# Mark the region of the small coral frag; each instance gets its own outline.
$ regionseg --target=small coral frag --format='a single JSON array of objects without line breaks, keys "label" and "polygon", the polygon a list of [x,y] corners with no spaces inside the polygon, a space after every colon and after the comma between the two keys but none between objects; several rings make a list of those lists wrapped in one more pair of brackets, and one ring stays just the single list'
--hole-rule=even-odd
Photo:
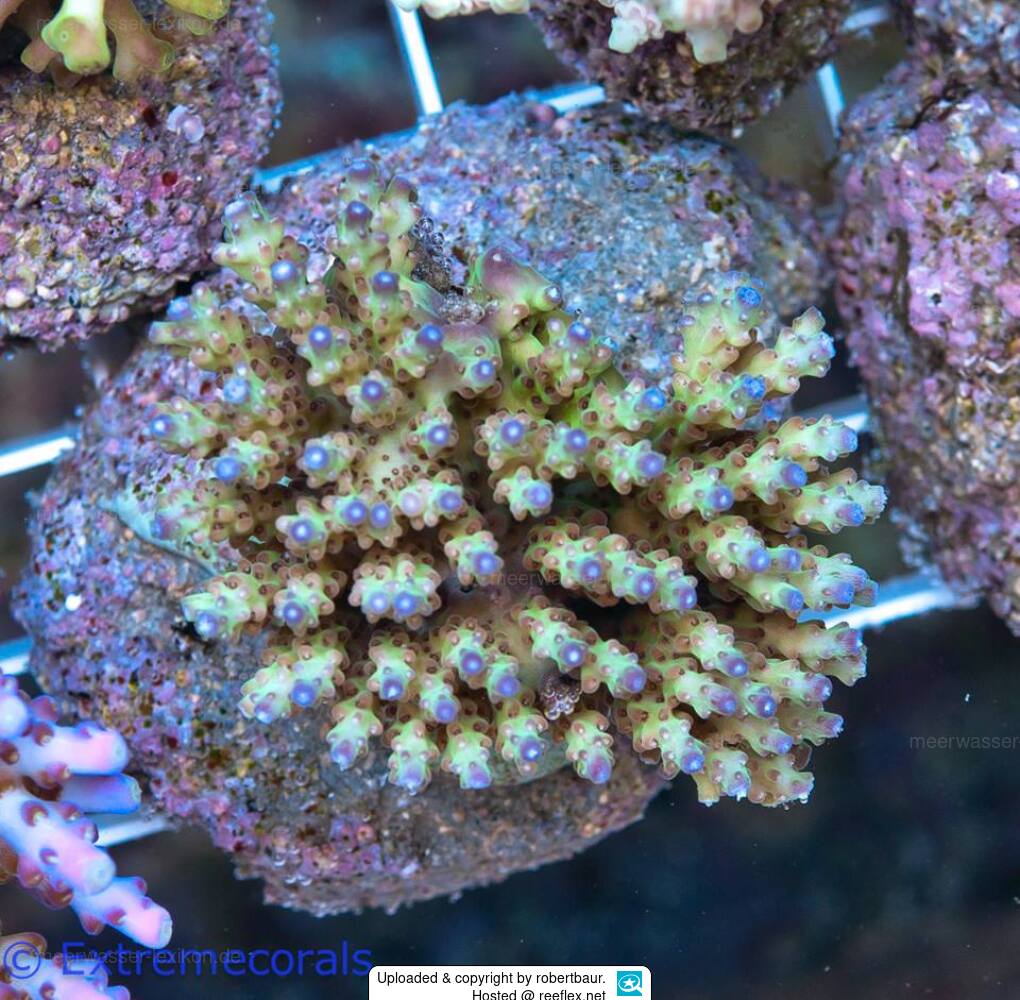
[{"label": "small coral frag", "polygon": [[415,792],[441,767],[468,789],[535,776],[568,762],[588,781],[606,782],[614,765],[614,732],[669,776],[688,772],[707,803],[727,794],[769,804],[807,797],[812,779],[795,764],[796,747],[835,736],[842,720],[823,709],[832,675],[850,684],[863,673],[863,650],[855,630],[796,622],[801,612],[871,600],[875,585],[847,559],[808,545],[800,529],[834,532],[877,516],[885,501],[881,490],[824,466],[856,448],[854,433],[831,419],[779,421],[781,399],[796,391],[801,377],[826,373],[833,347],[813,309],[766,346],[759,325],[769,320],[761,286],[744,274],[714,276],[688,295],[673,376],[662,386],[626,380],[613,369],[613,349],[564,309],[559,288],[498,249],[477,259],[464,290],[443,295],[419,278],[428,271],[414,234],[422,216],[409,183],[397,178],[384,185],[371,164],[358,162],[339,185],[340,208],[328,271],[251,200],[233,206],[216,259],[242,277],[252,309],[226,306],[205,289],[174,305],[151,339],[188,354],[197,369],[191,393],[159,408],[150,425],[153,436],[186,456],[156,488],[126,490],[117,506],[122,517],[144,536],[205,562],[213,576],[182,605],[200,637],[230,640],[248,629],[267,633],[263,667],[243,686],[242,712],[265,723],[322,702],[334,702],[327,739],[335,762],[349,769],[381,738],[394,783]]},{"label": "small coral frag", "polygon": [[[26,33],[30,40],[21,57],[23,63],[37,73],[51,68],[58,78],[101,73],[111,64],[110,33],[114,39],[112,74],[119,80],[133,81],[144,75],[158,75],[165,72],[173,60],[174,49],[170,42],[147,24],[131,0],[64,0],[54,13],[47,0],[3,0],[0,4],[0,30],[8,22]],[[229,10],[229,0],[167,0],[170,15],[179,26],[195,34],[204,33]]]},{"label": "small coral frag", "polygon": [[139,806],[140,794],[136,781],[122,772],[129,754],[121,735],[88,722],[72,727],[58,726],[55,706],[49,698],[29,699],[19,691],[15,678],[0,678],[0,882],[13,877],[50,907],[70,906],[78,915],[86,932],[97,933],[109,924],[146,947],[164,947],[173,929],[168,912],[148,898],[142,879],[116,876],[114,861],[96,844],[97,830],[87,813],[127,814]]}]

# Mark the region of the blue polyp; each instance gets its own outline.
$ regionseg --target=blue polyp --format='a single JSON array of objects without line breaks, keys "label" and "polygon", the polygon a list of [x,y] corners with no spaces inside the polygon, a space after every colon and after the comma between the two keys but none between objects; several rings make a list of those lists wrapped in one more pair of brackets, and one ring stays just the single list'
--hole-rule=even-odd
[{"label": "blue polyp", "polygon": [[601,579],[603,574],[603,567],[600,559],[594,557],[583,560],[579,570],[579,574],[582,580],[586,583],[594,583]]},{"label": "blue polyp", "polygon": [[327,350],[331,347],[333,340],[333,334],[329,327],[320,324],[312,327],[309,331],[308,336],[308,341],[314,350],[321,352]]},{"label": "blue polyp", "polygon": [[679,763],[681,771],[687,774],[691,774],[699,772],[703,769],[705,761],[704,755],[699,751],[694,750],[684,753]]},{"label": "blue polyp", "polygon": [[855,656],[861,653],[864,647],[862,634],[859,629],[850,628],[838,635],[837,641],[843,648],[847,656]]},{"label": "blue polyp", "polygon": [[513,445],[520,443],[525,434],[525,428],[522,422],[516,419],[511,419],[504,422],[500,429],[500,435],[506,443]]},{"label": "blue polyp", "polygon": [[859,441],[857,433],[849,426],[843,425],[841,429],[841,435],[840,450],[845,453],[849,453],[857,450]]},{"label": "blue polyp", "polygon": [[716,486],[709,495],[709,503],[711,507],[717,511],[729,509],[734,504],[734,494],[727,486]]},{"label": "blue polyp", "polygon": [[537,761],[544,753],[544,745],[541,740],[532,736],[524,738],[521,742],[519,748],[519,755],[522,760],[531,763]]},{"label": "blue polyp", "polygon": [[368,512],[365,504],[359,500],[353,500],[344,507],[343,516],[347,523],[355,526],[361,524],[365,519]]},{"label": "blue polyp", "polygon": [[453,489],[443,491],[439,498],[439,505],[441,510],[445,513],[451,514],[461,509],[464,502],[462,496]]},{"label": "blue polyp", "polygon": [[812,699],[817,702],[824,702],[831,696],[833,688],[832,683],[829,678],[822,675],[817,675],[812,677],[810,683]]},{"label": "blue polyp", "polygon": [[489,773],[477,763],[471,761],[462,777],[462,783],[465,788],[476,790],[485,789],[491,785],[491,777]]},{"label": "blue polyp", "polygon": [[566,448],[570,451],[577,453],[581,453],[587,449],[589,441],[587,433],[581,429],[571,429],[566,436]]},{"label": "blue polyp", "polygon": [[444,334],[441,328],[434,324],[427,324],[418,331],[416,338],[419,345],[429,350],[438,350],[442,345],[444,341]]},{"label": "blue polyp", "polygon": [[612,767],[608,760],[602,755],[595,755],[587,768],[587,776],[590,781],[595,784],[604,784],[608,782],[612,773]]},{"label": "blue polyp", "polygon": [[561,658],[564,665],[569,669],[573,669],[581,666],[587,657],[588,653],[588,648],[584,644],[574,641],[566,642],[561,651]]},{"label": "blue polyp", "polygon": [[720,659],[721,668],[723,672],[732,677],[740,677],[745,676],[748,672],[748,665],[746,660],[741,656],[733,654],[724,654]]},{"label": "blue polyp", "polygon": [[462,653],[460,659],[460,669],[462,673],[468,676],[475,676],[483,670],[485,665],[483,658],[476,652],[468,650]]},{"label": "blue polyp", "polygon": [[788,734],[781,732],[767,734],[766,745],[769,745],[773,751],[778,754],[786,754],[792,749],[794,740]]},{"label": "blue polyp", "polygon": [[751,705],[755,715],[761,718],[770,718],[774,716],[778,708],[778,705],[774,697],[769,693],[754,693],[747,698]]},{"label": "blue polyp", "polygon": [[402,617],[407,617],[415,613],[419,605],[419,598],[414,594],[407,592],[400,592],[394,600],[394,609],[397,614]]},{"label": "blue polyp", "polygon": [[393,677],[389,677],[384,680],[380,688],[379,694],[382,699],[388,701],[395,701],[401,699],[405,692],[405,687],[403,683],[400,679]]},{"label": "blue polyp", "polygon": [[805,606],[805,601],[803,596],[800,591],[793,587],[787,587],[782,590],[779,599],[781,606],[786,610],[793,613],[801,611]]},{"label": "blue polyp", "polygon": [[806,485],[808,478],[807,472],[798,463],[790,462],[783,467],[781,474],[781,479],[786,486],[792,489],[799,489]]},{"label": "blue polyp", "polygon": [[458,705],[450,697],[446,696],[440,699],[437,703],[434,710],[434,716],[437,722],[444,724],[452,723],[457,717],[459,713]]},{"label": "blue polyp", "polygon": [[321,470],[327,466],[329,462],[329,451],[320,445],[307,445],[305,451],[303,459],[306,468],[315,471]]},{"label": "blue polyp", "polygon": [[254,715],[257,721],[263,724],[267,725],[275,721],[276,716],[273,711],[270,699],[264,699],[257,704],[254,711]]},{"label": "blue polyp", "polygon": [[634,590],[637,596],[643,599],[648,599],[654,594],[657,588],[657,582],[653,573],[646,572],[638,575],[634,585]]},{"label": "blue polyp", "polygon": [[658,412],[666,406],[667,402],[665,394],[657,387],[648,388],[642,395],[639,404],[639,408],[653,412]]},{"label": "blue polyp", "polygon": [[764,403],[760,412],[762,418],[766,421],[773,421],[780,420],[784,414],[784,408],[781,400],[769,400]]},{"label": "blue polyp", "polygon": [[639,667],[631,667],[626,670],[622,679],[622,684],[625,690],[633,694],[638,694],[643,690],[647,682],[647,676],[644,670]]},{"label": "blue polyp", "polygon": [[740,304],[748,308],[756,308],[762,304],[762,297],[760,293],[750,286],[739,286],[736,292],[736,297]]},{"label": "blue polyp", "polygon": [[751,376],[745,375],[741,381],[741,389],[746,396],[753,400],[758,400],[763,398],[767,387],[764,378],[757,376]]},{"label": "blue polyp", "polygon": [[799,571],[802,565],[802,556],[797,550],[790,547],[785,547],[777,558],[778,567],[787,572],[795,572]]},{"label": "blue polyp", "polygon": [[525,491],[525,495],[530,504],[538,508],[545,508],[551,505],[553,497],[551,488],[544,481],[530,485]]},{"label": "blue polyp", "polygon": [[292,261],[286,260],[280,260],[273,264],[270,271],[271,277],[274,283],[279,284],[292,282],[298,277],[298,268]]},{"label": "blue polyp", "polygon": [[574,321],[568,328],[568,336],[573,340],[579,343],[588,343],[591,338],[591,331],[586,325],[579,321]]},{"label": "blue polyp", "polygon": [[174,422],[169,416],[162,414],[155,417],[150,423],[149,428],[153,436],[158,437],[165,437],[171,434],[174,429]]},{"label": "blue polyp", "polygon": [[356,200],[349,203],[346,209],[345,214],[348,222],[353,225],[360,226],[367,224],[372,218],[373,214],[371,210],[365,203]]},{"label": "blue polyp", "polygon": [[375,379],[364,379],[360,389],[360,394],[363,400],[370,404],[374,404],[382,400],[385,395],[385,388],[382,383]]},{"label": "blue polyp", "polygon": [[665,467],[666,461],[665,457],[656,452],[648,452],[641,457],[638,464],[638,470],[642,477],[649,480],[654,479],[662,473]]},{"label": "blue polyp", "polygon": [[168,319],[174,322],[179,322],[193,318],[193,312],[189,301],[185,298],[176,298],[169,303],[166,314]]},{"label": "blue polyp", "polygon": [[676,589],[675,596],[675,600],[679,610],[692,610],[697,604],[697,593],[695,588],[688,585],[685,585]]},{"label": "blue polyp", "polygon": [[209,640],[218,638],[221,633],[222,627],[222,620],[217,616],[210,612],[202,612],[196,618],[194,622],[194,627],[197,633],[202,639]]},{"label": "blue polyp", "polygon": [[836,512],[837,516],[846,526],[857,527],[863,524],[866,518],[863,508],[858,503],[847,503],[840,507]]},{"label": "blue polyp", "polygon": [[331,750],[331,757],[336,764],[343,770],[350,768],[353,764],[357,756],[357,750],[354,744],[349,740],[343,740],[333,746]]},{"label": "blue polyp", "polygon": [[484,359],[474,364],[472,371],[475,378],[482,383],[489,383],[495,378],[496,372],[495,366],[491,360]]},{"label": "blue polyp", "polygon": [[297,602],[291,601],[284,604],[282,616],[285,622],[292,627],[299,625],[303,622],[306,616],[305,611]]},{"label": "blue polyp", "polygon": [[372,506],[370,514],[370,519],[373,527],[381,529],[390,525],[392,519],[392,515],[389,507],[384,503],[377,503]]},{"label": "blue polyp", "polygon": [[420,765],[406,765],[399,771],[399,777],[397,784],[401,787],[410,792],[416,792],[425,784],[425,776],[423,770]]},{"label": "blue polyp", "polygon": [[829,594],[831,602],[836,605],[843,606],[851,604],[855,595],[855,588],[851,583],[843,581],[835,584],[829,588]]},{"label": "blue polyp", "polygon": [[716,712],[722,715],[729,716],[735,714],[738,708],[738,703],[734,694],[726,689],[717,689],[712,691],[709,699],[712,706]]},{"label": "blue polyp", "polygon": [[386,271],[380,271],[373,276],[372,281],[373,290],[378,294],[383,295],[389,295],[395,293],[399,288],[399,279],[397,275],[392,272]]},{"label": "blue polyp", "polygon": [[234,375],[227,378],[224,383],[222,390],[222,397],[224,401],[231,405],[242,405],[250,398],[250,387],[248,382],[242,376]]},{"label": "blue polyp", "polygon": [[483,551],[475,554],[472,561],[475,573],[480,576],[488,576],[497,571],[500,564],[498,557],[487,551]]},{"label": "blue polyp", "polygon": [[433,446],[442,447],[449,443],[450,437],[450,431],[447,425],[443,424],[437,424],[430,428],[426,434],[426,438]]},{"label": "blue polyp", "polygon": [[312,540],[315,536],[315,528],[310,520],[302,518],[293,522],[290,527],[288,532],[291,538],[296,542],[300,544],[305,544]]},{"label": "blue polyp", "polygon": [[497,694],[502,697],[507,698],[514,697],[520,690],[520,682],[515,676],[508,674],[499,679],[495,688]]},{"label": "blue polyp", "polygon": [[216,460],[214,467],[214,474],[216,478],[225,483],[231,483],[236,481],[240,476],[243,470],[241,463],[235,458],[231,456],[222,456]]},{"label": "blue polyp", "polygon": [[752,572],[763,572],[769,568],[771,564],[771,560],[767,550],[763,547],[758,547],[749,551],[745,557],[745,562],[746,568]]},{"label": "blue polyp", "polygon": [[316,698],[316,688],[312,685],[306,682],[298,682],[294,686],[291,692],[291,700],[300,707],[304,708],[313,704]]},{"label": "blue polyp", "polygon": [[380,591],[375,591],[369,598],[367,604],[368,610],[373,614],[380,615],[386,612],[389,608],[390,604],[388,596],[384,593]]}]

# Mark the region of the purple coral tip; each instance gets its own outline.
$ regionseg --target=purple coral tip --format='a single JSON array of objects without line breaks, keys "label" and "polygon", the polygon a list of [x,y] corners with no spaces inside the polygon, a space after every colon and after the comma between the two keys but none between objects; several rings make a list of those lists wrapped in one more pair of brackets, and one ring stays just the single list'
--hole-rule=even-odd
[{"label": "purple coral tip", "polygon": [[790,548],[784,548],[777,558],[777,564],[780,569],[787,572],[796,572],[800,570],[802,565],[802,556],[796,549]]},{"label": "purple coral tip", "polygon": [[775,753],[780,755],[788,753],[792,749],[794,741],[788,734],[778,731],[773,735],[769,741],[771,748]]},{"label": "purple coral tip", "polygon": [[370,404],[374,404],[380,402],[385,396],[385,388],[382,383],[375,379],[368,378],[364,380],[361,386],[360,391],[361,398],[366,402]]},{"label": "purple coral tip", "polygon": [[801,592],[793,587],[787,587],[782,590],[779,598],[779,602],[782,607],[789,612],[796,613],[804,609],[805,605],[805,601]]},{"label": "purple coral tip", "polygon": [[849,656],[855,656],[860,654],[864,648],[862,634],[860,629],[848,628],[839,635],[837,640],[845,652]]},{"label": "purple coral tip", "polygon": [[291,601],[284,604],[282,615],[286,623],[293,627],[300,625],[304,620],[306,616],[304,608],[297,602]]},{"label": "purple coral tip", "polygon": [[345,212],[348,223],[355,226],[362,226],[367,224],[372,218],[373,214],[370,208],[363,202],[356,200],[348,204]]},{"label": "purple coral tip", "polygon": [[596,558],[588,558],[582,563],[580,569],[580,578],[587,584],[595,583],[601,579],[603,574],[603,567],[600,559]]},{"label": "purple coral tip", "polygon": [[495,366],[491,360],[483,359],[475,364],[472,369],[474,377],[481,383],[489,383],[495,378],[496,370]]},{"label": "purple coral tip", "polygon": [[150,423],[150,431],[154,437],[161,438],[169,436],[174,431],[174,422],[169,416],[162,414],[153,419]]},{"label": "purple coral tip", "polygon": [[750,551],[745,558],[745,566],[752,572],[762,572],[769,568],[771,564],[771,560],[767,550],[763,547],[759,547]]},{"label": "purple coral tip", "polygon": [[171,301],[167,309],[167,318],[172,321],[177,322],[181,322],[189,319],[193,317],[193,312],[189,301],[185,298],[178,298]]},{"label": "purple coral tip", "polygon": [[638,467],[640,474],[646,479],[651,480],[657,478],[663,471],[665,467],[666,461],[665,457],[656,452],[649,452],[641,457]]},{"label": "purple coral tip", "polygon": [[309,519],[301,518],[291,524],[288,532],[291,538],[299,544],[306,544],[314,538],[315,532],[314,526]]},{"label": "purple coral tip", "polygon": [[653,412],[657,412],[663,409],[667,403],[666,395],[658,387],[653,387],[648,389],[643,393],[639,404],[641,409],[647,410]]},{"label": "purple coral tip", "polygon": [[723,672],[732,677],[744,677],[748,672],[748,662],[741,656],[733,654],[726,654],[721,659],[721,667]]},{"label": "purple coral tip", "polygon": [[333,341],[333,334],[329,327],[320,324],[312,327],[308,334],[308,340],[314,350],[322,352],[329,349]]},{"label": "purple coral tip", "polygon": [[473,560],[475,573],[480,576],[488,576],[494,573],[498,570],[500,563],[499,558],[489,552],[483,551],[475,555]]},{"label": "purple coral tip", "polygon": [[304,463],[307,469],[314,471],[323,470],[329,462],[329,451],[320,445],[310,445],[306,447],[304,455]]},{"label": "purple coral tip", "polygon": [[635,591],[638,597],[646,600],[654,594],[658,586],[654,574],[649,572],[639,574],[635,582]]},{"label": "purple coral tip", "polygon": [[717,486],[711,493],[709,497],[710,506],[717,511],[722,511],[730,508],[734,502],[734,494],[727,486]]},{"label": "purple coral tip", "polygon": [[398,290],[399,286],[399,278],[395,273],[387,271],[380,271],[372,278],[372,285],[373,289],[377,294],[384,295],[392,294]]},{"label": "purple coral tip", "polygon": [[586,660],[588,653],[588,647],[580,642],[572,641],[564,644],[561,654],[562,661],[568,669],[574,669],[581,666]]},{"label": "purple coral tip", "polygon": [[457,704],[450,697],[444,697],[435,705],[434,716],[436,721],[442,724],[448,724],[453,722],[457,717],[459,713]]},{"label": "purple coral tip", "polygon": [[589,439],[587,433],[581,429],[571,429],[566,436],[566,445],[567,449],[573,452],[578,453],[584,452],[588,447]]},{"label": "purple coral tip", "polygon": [[525,428],[523,423],[516,419],[510,419],[503,423],[500,430],[500,435],[507,444],[515,445],[521,442],[525,435]]},{"label": "purple coral tip", "polygon": [[419,598],[412,593],[404,591],[398,594],[394,601],[394,611],[401,617],[408,617],[414,614],[419,605]]},{"label": "purple coral tip", "polygon": [[857,527],[863,524],[866,518],[863,508],[858,503],[848,503],[841,506],[836,513],[838,518],[847,526]]},{"label": "purple coral tip", "polygon": [[624,689],[633,694],[638,694],[645,688],[647,681],[647,676],[644,670],[639,667],[632,667],[627,670],[624,675],[622,681]]},{"label": "purple coral tip", "polygon": [[483,670],[485,665],[483,659],[477,652],[471,651],[464,651],[460,658],[460,668],[462,673],[468,676],[475,676]]},{"label": "purple coral tip", "polygon": [[809,696],[812,701],[820,703],[824,702],[831,696],[833,688],[832,683],[829,679],[823,675],[816,675],[810,679],[808,684]]},{"label": "purple coral tip", "polygon": [[516,677],[508,674],[500,678],[496,686],[496,693],[504,698],[513,698],[520,690],[521,684]]},{"label": "purple coral tip", "polygon": [[528,487],[525,494],[526,498],[531,505],[539,509],[544,509],[550,506],[552,502],[553,496],[551,488],[545,482],[539,482]]},{"label": "purple coral tip", "polygon": [[216,460],[214,467],[214,474],[216,478],[225,483],[233,483],[239,478],[242,472],[242,465],[235,457],[229,456],[222,456]]},{"label": "purple coral tip", "polygon": [[222,624],[220,618],[210,612],[202,612],[195,619],[194,626],[197,633],[203,640],[214,640],[220,636]]},{"label": "purple coral tip", "polygon": [[680,761],[680,768],[684,773],[691,774],[699,772],[703,769],[705,761],[704,755],[699,751],[692,750],[684,754]]},{"label": "purple coral tip", "polygon": [[274,283],[279,284],[285,284],[293,281],[297,278],[298,272],[298,268],[292,261],[286,260],[280,260],[273,264],[270,271],[271,277]]},{"label": "purple coral tip", "polygon": [[421,328],[417,335],[417,342],[423,347],[429,350],[438,350],[442,345],[444,341],[444,334],[441,328],[434,324],[427,324]]},{"label": "purple coral tip", "polygon": [[738,708],[738,703],[736,698],[733,693],[725,689],[719,689],[712,692],[710,699],[711,704],[715,711],[721,715],[728,716],[735,714]]},{"label": "purple coral tip", "polygon": [[316,698],[317,690],[315,686],[306,682],[299,682],[293,686],[291,693],[291,700],[298,706],[302,708],[306,708],[313,704]]},{"label": "purple coral tip", "polygon": [[468,789],[479,790],[487,788],[491,785],[491,776],[486,769],[473,761],[468,766],[463,776],[463,786]]},{"label": "purple coral tip", "polygon": [[372,506],[370,514],[370,519],[373,527],[381,529],[388,527],[392,519],[392,515],[389,507],[384,503],[377,503]]},{"label": "purple coral tip", "polygon": [[389,608],[389,599],[386,594],[380,591],[375,591],[369,598],[367,602],[367,608],[369,612],[375,615],[383,615]]},{"label": "purple coral tip", "polygon": [[833,585],[829,590],[830,594],[830,599],[833,604],[840,606],[845,606],[849,605],[853,602],[855,594],[855,587],[849,582],[843,581]]},{"label": "purple coral tip", "polygon": [[402,698],[405,692],[405,687],[402,681],[392,677],[385,680],[382,685],[379,692],[381,699],[389,701],[396,701]]},{"label": "purple coral tip", "polygon": [[366,518],[368,513],[366,505],[359,500],[353,500],[344,507],[344,519],[350,524],[355,526],[361,524]]},{"label": "purple coral tip", "polygon": [[612,767],[609,761],[603,756],[599,755],[594,757],[588,765],[586,772],[587,777],[592,783],[600,785],[608,782],[612,773]]},{"label": "purple coral tip", "polygon": [[769,692],[759,692],[749,696],[748,700],[755,715],[761,718],[772,718],[776,713],[778,706],[775,698]]},{"label": "purple coral tip", "polygon": [[527,737],[521,742],[519,752],[521,759],[527,762],[532,763],[538,760],[544,753],[544,745],[541,740],[534,737]]},{"label": "purple coral tip", "polygon": [[443,447],[449,443],[450,437],[450,429],[444,424],[437,424],[430,428],[426,434],[426,438],[429,443],[437,447]]},{"label": "purple coral tip", "polygon": [[464,503],[463,498],[460,494],[453,490],[446,490],[439,496],[439,507],[446,513],[453,513],[461,509]]},{"label": "purple coral tip", "polygon": [[334,762],[343,770],[350,768],[356,759],[357,751],[353,743],[349,740],[344,740],[334,745],[331,751],[331,756]]},{"label": "purple coral tip", "polygon": [[807,472],[798,463],[790,462],[783,467],[781,474],[781,479],[786,486],[792,489],[799,489],[806,485],[808,479]]},{"label": "purple coral tip", "polygon": [[762,296],[758,291],[749,286],[740,286],[736,292],[737,299],[740,304],[748,308],[756,308],[760,306],[762,302]]},{"label": "purple coral tip", "polygon": [[767,388],[764,378],[757,376],[744,376],[741,383],[741,388],[744,394],[749,398],[753,400],[758,400],[763,398]]},{"label": "purple coral tip", "polygon": [[591,331],[585,324],[579,321],[574,321],[568,328],[568,336],[573,340],[582,344],[587,344],[591,339]]},{"label": "purple coral tip", "polygon": [[850,453],[857,450],[859,442],[857,433],[851,427],[844,425],[841,430],[841,435],[840,450],[846,453]]}]

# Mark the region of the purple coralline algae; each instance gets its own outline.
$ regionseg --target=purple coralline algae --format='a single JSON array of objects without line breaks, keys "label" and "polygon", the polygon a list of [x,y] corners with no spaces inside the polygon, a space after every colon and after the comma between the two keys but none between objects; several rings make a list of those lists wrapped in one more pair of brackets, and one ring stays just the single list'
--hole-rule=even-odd
[{"label": "purple coralline algae", "polygon": [[[121,735],[87,721],[71,727],[59,725],[56,705],[47,697],[30,698],[19,690],[15,678],[0,678],[0,882],[13,878],[50,908],[70,906],[91,935],[110,925],[145,947],[164,948],[173,928],[169,914],[147,897],[142,879],[117,876],[112,858],[96,844],[97,827],[87,814],[132,814],[142,798],[137,782],[124,773],[129,751]],[[65,976],[60,961],[41,960],[46,944],[35,935],[0,936],[0,999],[109,996],[125,1000],[126,990],[105,991],[104,977]]]},{"label": "purple coralline algae", "polygon": [[[692,371],[668,365],[644,382],[614,372],[612,343],[564,308],[560,291],[504,248],[475,257],[461,236],[476,214],[513,244],[542,212],[538,178],[506,168],[457,220],[446,242],[422,209],[452,204],[458,170],[465,200],[485,184],[467,158],[417,204],[407,186],[370,164],[298,178],[272,201],[285,226],[246,199],[228,213],[228,239],[216,255],[229,271],[175,304],[152,336],[165,347],[142,349],[86,418],[78,451],[59,468],[36,511],[36,551],[19,600],[20,616],[38,640],[32,667],[52,691],[124,730],[163,812],[208,827],[245,874],[266,878],[268,899],[321,913],[428,898],[566,856],[638,817],[664,777],[688,773],[705,802],[726,794],[771,804],[807,797],[806,744],[835,735],[841,722],[822,708],[833,676],[850,683],[864,672],[858,633],[796,622],[799,609],[869,600],[873,584],[847,560],[807,546],[795,525],[835,528],[864,521],[881,509],[881,491],[819,466],[854,448],[853,435],[833,421],[775,423],[774,403],[828,365],[830,345],[814,310],[777,332],[762,284],[704,269],[664,297],[674,304],[672,353],[686,342]],[[604,193],[558,158],[562,226],[600,210]],[[656,203],[683,207],[703,182],[722,199],[735,188],[705,156],[693,158],[673,200],[663,175]],[[597,242],[596,303],[617,311],[611,250]],[[645,231],[645,255],[671,239],[676,211]],[[517,116],[517,134],[551,127],[531,110]],[[558,271],[587,251],[587,218]],[[394,144],[379,151],[381,163],[420,151]],[[642,148],[631,149],[639,182]],[[663,306],[638,299],[637,312]]]},{"label": "purple coralline algae", "polygon": [[281,100],[269,38],[269,15],[263,0],[239,0],[211,33],[183,50],[165,75],[128,88],[106,73],[86,78],[68,91],[14,63],[0,64],[0,344],[9,346],[29,339],[45,350],[101,332],[133,314],[167,301],[174,285],[207,265],[224,206],[246,182],[266,150]]},{"label": "purple coralline algae", "polygon": [[835,250],[838,302],[847,322],[849,347],[867,386],[885,458],[885,468],[910,557],[920,563],[929,552],[946,579],[966,591],[982,590],[1014,631],[1020,632],[1020,420],[1020,166],[1020,108],[1007,92],[988,85],[971,90],[931,77],[921,68],[904,65],[875,93],[856,106],[845,121],[840,172],[845,211]]},{"label": "purple coralline algae", "polygon": [[1004,86],[1020,86],[1020,11],[1015,0],[897,0],[896,4],[901,22],[918,58],[925,61],[936,73],[974,82],[987,78]]}]

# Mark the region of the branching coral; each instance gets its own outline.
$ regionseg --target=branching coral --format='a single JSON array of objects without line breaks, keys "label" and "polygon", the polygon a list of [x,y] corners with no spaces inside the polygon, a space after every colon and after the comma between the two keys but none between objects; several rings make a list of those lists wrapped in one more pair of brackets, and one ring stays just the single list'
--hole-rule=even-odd
[{"label": "branching coral", "polygon": [[[736,31],[751,35],[763,24],[762,7],[764,0],[597,0],[613,12],[612,29],[608,42],[609,48],[622,53],[630,53],[649,40],[662,38],[668,33],[686,33],[696,59],[703,64],[725,61],[729,40]],[[500,14],[525,12],[530,8],[529,0],[397,0],[398,6],[410,11],[421,6],[430,16],[438,18],[487,10]],[[771,6],[777,6],[782,0],[768,0]]]},{"label": "branching coral", "polygon": [[[113,75],[120,80],[133,81],[143,74],[163,74],[173,60],[173,45],[147,24],[131,0],[64,0],[54,14],[48,0],[0,0],[0,30],[8,22],[26,33],[30,40],[21,57],[24,64],[37,73],[51,67],[58,78],[99,73],[111,65],[110,33],[114,36]],[[230,0],[167,0],[173,19],[193,34],[203,34],[228,11]]]},{"label": "branching coral", "polygon": [[48,959],[47,941],[36,933],[0,936],[0,1000],[131,1000],[127,988],[108,985],[108,978],[104,965],[93,960],[84,961],[69,969],[62,953]]},{"label": "branching coral", "polygon": [[228,307],[207,289],[174,303],[152,339],[188,355],[197,369],[193,390],[153,414],[150,432],[167,447],[190,455],[185,474],[123,493],[117,511],[140,534],[203,561],[215,576],[182,602],[185,616],[205,640],[232,640],[248,629],[267,632],[263,667],[243,686],[242,712],[267,723],[324,701],[335,702],[327,740],[337,765],[349,769],[380,739],[389,750],[390,781],[417,792],[442,768],[467,788],[529,778],[569,762],[584,779],[604,783],[612,772],[614,730],[669,776],[691,774],[705,803],[730,794],[770,805],[808,796],[812,779],[796,765],[797,744],[821,742],[839,732],[840,718],[823,710],[832,675],[850,684],[863,673],[863,648],[854,629],[796,622],[800,612],[870,600],[874,588],[862,569],[807,542],[800,529],[837,531],[877,516],[885,502],[882,490],[823,466],[856,448],[855,434],[831,419],[778,421],[782,402],[805,376],[825,374],[833,347],[813,309],[766,345],[760,328],[769,318],[760,285],[744,274],[714,275],[685,298],[682,350],[665,385],[624,380],[612,367],[613,349],[563,308],[560,289],[498,248],[476,260],[463,293],[441,294],[420,278],[429,271],[415,235],[423,217],[411,186],[399,177],[384,185],[372,164],[360,162],[339,183],[340,211],[328,271],[250,199],[232,205],[216,260],[244,279],[252,310]]},{"label": "branching coral", "polygon": [[131,813],[138,807],[140,795],[137,783],[123,772],[129,751],[119,734],[87,722],[72,727],[58,726],[55,705],[45,696],[29,701],[12,678],[0,678],[0,881],[13,877],[50,907],[70,906],[78,915],[86,932],[95,933],[110,925],[146,947],[164,947],[173,929],[168,913],[146,896],[145,883],[139,878],[117,877],[113,860],[96,844],[97,828],[85,813]]}]

